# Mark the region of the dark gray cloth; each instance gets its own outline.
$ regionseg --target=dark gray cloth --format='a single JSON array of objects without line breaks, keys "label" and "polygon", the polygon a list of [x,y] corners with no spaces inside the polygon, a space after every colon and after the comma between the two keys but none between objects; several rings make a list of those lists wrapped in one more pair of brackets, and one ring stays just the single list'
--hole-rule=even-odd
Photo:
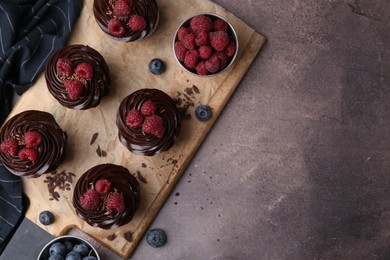
[{"label": "dark gray cloth", "polygon": [[[0,124],[1,126],[12,108],[12,99],[15,91],[19,96],[26,90],[41,73],[51,55],[65,45],[74,24],[81,12],[82,0],[0,0]],[[0,164],[0,245],[4,242],[15,227],[23,214],[22,188],[20,178],[11,174]],[[39,102],[39,96],[36,101]]]}]

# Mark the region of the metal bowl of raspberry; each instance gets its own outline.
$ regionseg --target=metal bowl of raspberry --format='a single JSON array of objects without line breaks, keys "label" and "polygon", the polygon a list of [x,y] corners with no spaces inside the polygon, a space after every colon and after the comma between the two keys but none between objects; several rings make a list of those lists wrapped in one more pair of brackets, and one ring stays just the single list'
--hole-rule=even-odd
[{"label": "metal bowl of raspberry", "polygon": [[101,260],[98,253],[91,243],[81,237],[69,235],[65,235],[53,239],[46,244],[41,251],[37,259],[37,260],[56,259],[80,259],[97,260]]},{"label": "metal bowl of raspberry", "polygon": [[173,41],[173,52],[176,59],[183,69],[191,74],[198,76],[214,76],[227,70],[234,62],[237,56],[238,50],[238,40],[237,35],[232,25],[224,18],[218,15],[210,13],[197,14],[187,19],[181,23],[175,33]]}]

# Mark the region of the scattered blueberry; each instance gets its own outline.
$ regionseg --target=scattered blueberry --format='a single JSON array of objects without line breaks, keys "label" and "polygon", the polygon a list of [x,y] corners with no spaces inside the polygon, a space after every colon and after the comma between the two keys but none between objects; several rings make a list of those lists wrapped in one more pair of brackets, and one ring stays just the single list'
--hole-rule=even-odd
[{"label": "scattered blueberry", "polygon": [[165,66],[162,60],[155,58],[156,59],[152,59],[149,64],[149,69],[152,74],[158,75],[164,72],[165,70]]},{"label": "scattered blueberry", "polygon": [[53,214],[49,211],[42,211],[39,215],[39,220],[41,224],[45,225],[49,225],[53,223],[55,218]]},{"label": "scattered blueberry", "polygon": [[205,121],[209,119],[211,117],[212,113],[211,108],[209,106],[203,105],[199,105],[195,110],[195,115],[197,119],[201,121]]},{"label": "scattered blueberry", "polygon": [[52,255],[47,259],[50,260],[64,260],[64,257],[60,255]]},{"label": "scattered blueberry", "polygon": [[82,260],[81,257],[80,253],[75,251],[70,251],[66,256],[65,260]]},{"label": "scattered blueberry", "polygon": [[73,247],[73,251],[80,253],[80,256],[83,257],[88,255],[89,251],[89,249],[87,245],[82,243],[78,244],[77,244]]},{"label": "scattered blueberry", "polygon": [[87,256],[83,258],[81,259],[83,260],[96,260],[98,259],[94,256]]},{"label": "scattered blueberry", "polygon": [[49,255],[54,256],[54,255],[58,255],[65,256],[67,254],[67,250],[65,244],[64,244],[60,242],[56,242],[52,244],[49,249]]},{"label": "scattered blueberry", "polygon": [[165,245],[165,244],[167,240],[166,234],[163,230],[159,229],[152,229],[148,231],[146,237],[147,243],[151,246],[156,248]]},{"label": "scattered blueberry", "polygon": [[74,246],[72,242],[70,241],[65,241],[64,243],[66,247],[68,252],[72,251],[73,250],[73,246]]}]

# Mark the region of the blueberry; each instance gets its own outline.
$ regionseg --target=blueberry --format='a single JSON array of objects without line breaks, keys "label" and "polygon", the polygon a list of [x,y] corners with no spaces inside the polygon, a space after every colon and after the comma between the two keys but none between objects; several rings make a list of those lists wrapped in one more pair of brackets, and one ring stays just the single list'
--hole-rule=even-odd
[{"label": "blueberry", "polygon": [[52,244],[49,249],[49,253],[51,256],[58,255],[65,256],[67,254],[67,250],[65,244],[64,244],[60,242],[56,242]]},{"label": "blueberry", "polygon": [[81,259],[83,260],[96,260],[98,259],[94,256],[87,256],[83,258]]},{"label": "blueberry", "polygon": [[203,105],[199,105],[195,110],[195,115],[197,119],[201,121],[205,121],[209,119],[211,117],[212,113],[211,108],[209,106]]},{"label": "blueberry", "polygon": [[64,243],[66,247],[68,252],[72,251],[73,250],[73,246],[74,246],[72,242],[70,241],[65,241]]},{"label": "blueberry", "polygon": [[159,229],[152,229],[148,231],[146,237],[147,243],[151,246],[156,248],[165,245],[165,244],[167,240],[166,234],[163,230]]},{"label": "blueberry", "polygon": [[81,256],[79,252],[74,251],[70,251],[66,256],[65,260],[81,260]]},{"label": "blueberry", "polygon": [[52,255],[47,259],[50,260],[64,260],[64,257],[60,255]]},{"label": "blueberry", "polygon": [[165,66],[162,60],[155,58],[156,59],[152,59],[149,64],[149,69],[152,74],[158,75],[164,72],[165,70]]},{"label": "blueberry", "polygon": [[41,224],[45,225],[49,225],[53,223],[55,218],[53,214],[49,211],[42,211],[39,215],[39,220]]},{"label": "blueberry", "polygon": [[87,256],[90,250],[86,244],[80,243],[81,244],[77,244],[73,247],[73,251],[80,253],[81,257]]}]

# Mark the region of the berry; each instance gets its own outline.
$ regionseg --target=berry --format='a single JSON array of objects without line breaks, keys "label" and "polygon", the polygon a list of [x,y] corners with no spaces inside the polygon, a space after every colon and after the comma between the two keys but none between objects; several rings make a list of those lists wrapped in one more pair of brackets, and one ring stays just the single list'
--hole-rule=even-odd
[{"label": "berry", "polygon": [[18,155],[21,160],[26,160],[26,159],[32,162],[35,162],[37,158],[38,154],[38,152],[34,149],[29,147],[25,147],[19,151]]},{"label": "berry", "polygon": [[17,142],[13,139],[5,139],[0,145],[0,150],[6,153],[7,153],[12,156],[15,156],[18,150],[18,146]]},{"label": "berry", "polygon": [[190,69],[194,69],[196,65],[198,62],[199,58],[199,54],[197,50],[191,50],[193,51],[188,51],[185,56],[184,61],[185,66]]},{"label": "berry", "polygon": [[136,31],[141,31],[145,29],[146,27],[146,22],[144,18],[144,17],[141,16],[136,14],[136,15],[131,16],[128,22],[128,24],[131,30]]},{"label": "berry", "polygon": [[48,260],[64,260],[64,257],[60,255],[53,255],[49,256]]},{"label": "berry", "polygon": [[95,190],[100,194],[106,194],[108,193],[111,186],[111,182],[109,180],[105,179],[99,179],[95,184]]},{"label": "berry", "polygon": [[117,1],[116,1],[112,7],[113,9],[113,14],[117,16],[126,16],[130,14],[131,10],[131,9],[130,5],[125,2],[127,1],[119,0]]},{"label": "berry", "polygon": [[126,123],[130,128],[135,129],[141,126],[144,121],[144,117],[140,111],[136,109],[133,109],[129,111],[126,117]]},{"label": "berry", "polygon": [[81,257],[87,256],[89,252],[89,249],[87,245],[83,243],[79,243],[81,244],[77,244],[73,247],[73,251],[77,252],[79,253]]},{"label": "berry", "polygon": [[167,237],[165,232],[163,230],[159,229],[152,229],[147,232],[146,237],[147,243],[151,246],[155,248],[160,247],[165,245],[167,241]]},{"label": "berry", "polygon": [[50,256],[60,255],[61,256],[65,256],[67,254],[67,250],[65,244],[64,244],[60,242],[55,242],[50,246],[49,251]]},{"label": "berry", "polygon": [[152,74],[157,75],[158,75],[164,72],[165,70],[165,65],[162,60],[155,58],[156,59],[152,59],[149,63],[149,69]]},{"label": "berry", "polygon": [[94,256],[87,256],[83,258],[81,259],[83,260],[96,260],[98,259]]},{"label": "berry", "polygon": [[38,133],[33,131],[29,131],[24,134],[24,144],[29,147],[33,147],[38,146],[42,143],[42,136]]},{"label": "berry", "polygon": [[125,33],[125,26],[118,20],[114,18],[111,18],[108,24],[108,29],[109,31],[113,36],[120,37]]},{"label": "berry", "polygon": [[72,251],[73,249],[73,243],[70,241],[68,240],[64,242],[64,243],[66,247],[68,252]]},{"label": "berry", "polygon": [[226,56],[230,57],[234,56],[234,55],[236,51],[236,46],[235,42],[231,40],[231,42],[230,40],[224,51],[226,55]]},{"label": "berry", "polygon": [[206,60],[210,58],[213,52],[213,49],[209,46],[205,45],[207,46],[200,46],[198,50],[199,50],[199,54],[200,58],[204,59]]},{"label": "berry", "polygon": [[220,69],[222,69],[226,67],[228,59],[227,58],[227,57],[224,52],[217,52],[216,54],[219,59],[219,65]]},{"label": "berry", "polygon": [[211,117],[212,113],[211,108],[209,106],[203,105],[199,105],[195,110],[195,117],[200,121],[204,121],[208,120]]},{"label": "berry", "polygon": [[77,75],[87,80],[90,80],[92,78],[93,74],[93,70],[90,64],[86,63],[79,63],[81,64],[77,65],[76,70],[75,69]]},{"label": "berry", "polygon": [[228,26],[227,22],[223,20],[218,18],[218,19],[214,21],[213,26],[213,31],[222,31],[227,32],[228,30]]},{"label": "berry", "polygon": [[65,88],[67,91],[71,100],[76,100],[80,97],[81,97],[84,91],[84,87],[79,81],[71,80],[65,80],[64,83]]},{"label": "berry", "polygon": [[191,32],[185,35],[183,40],[182,42],[184,47],[189,50],[192,50],[196,48],[195,40],[196,36],[194,33]]},{"label": "berry", "polygon": [[195,44],[198,46],[208,45],[209,43],[208,33],[204,31],[200,32],[196,35],[195,41]]},{"label": "berry", "polygon": [[67,58],[59,58],[57,61],[56,65],[57,73],[58,77],[63,78],[70,77],[73,73],[73,65],[71,61]]},{"label": "berry", "polygon": [[154,102],[150,100],[148,100],[144,102],[141,107],[141,113],[145,116],[149,116],[155,114],[157,108]]},{"label": "berry", "polygon": [[176,41],[178,42],[175,42],[174,46],[175,54],[178,60],[180,61],[184,61],[184,60],[187,50],[184,46],[182,42]]},{"label": "berry", "polygon": [[222,31],[217,31],[215,32],[211,32],[209,33],[209,37],[210,43],[213,48],[218,51],[221,51],[225,49],[229,42],[229,38],[227,33]]},{"label": "berry", "polygon": [[161,117],[157,115],[152,115],[148,117],[147,117],[144,122],[142,126],[142,131],[146,133],[149,133],[159,138],[160,138],[163,136],[164,132],[164,126],[163,121]]},{"label": "berry", "polygon": [[182,27],[180,28],[179,29],[177,33],[177,36],[179,41],[183,41],[183,40],[185,36],[186,35],[192,31],[187,27]]},{"label": "berry", "polygon": [[205,63],[205,67],[210,73],[214,73],[218,71],[220,67],[220,64],[218,56],[215,54],[213,54]]},{"label": "berry", "polygon": [[47,211],[42,211],[39,215],[39,220],[41,224],[45,225],[49,225],[53,223],[55,219],[54,214],[49,211],[45,210]]},{"label": "berry", "polygon": [[106,210],[110,212],[115,211],[119,213],[121,213],[124,211],[125,207],[125,203],[124,198],[122,194],[118,192],[113,192],[109,194],[106,205]]},{"label": "berry", "polygon": [[196,33],[203,32],[201,31],[210,32],[213,28],[213,24],[212,20],[208,17],[204,15],[199,15],[194,17],[193,17],[190,22],[190,28]]},{"label": "berry", "polygon": [[208,70],[205,67],[205,63],[204,61],[200,61],[196,66],[195,69],[197,73],[197,74],[202,75],[206,75],[208,74]]},{"label": "berry", "polygon": [[82,208],[86,210],[95,210],[99,208],[100,204],[100,197],[98,192],[94,189],[89,189],[81,196],[80,201]]},{"label": "berry", "polygon": [[75,251],[71,251],[66,255],[65,260],[82,260],[80,253]]}]

